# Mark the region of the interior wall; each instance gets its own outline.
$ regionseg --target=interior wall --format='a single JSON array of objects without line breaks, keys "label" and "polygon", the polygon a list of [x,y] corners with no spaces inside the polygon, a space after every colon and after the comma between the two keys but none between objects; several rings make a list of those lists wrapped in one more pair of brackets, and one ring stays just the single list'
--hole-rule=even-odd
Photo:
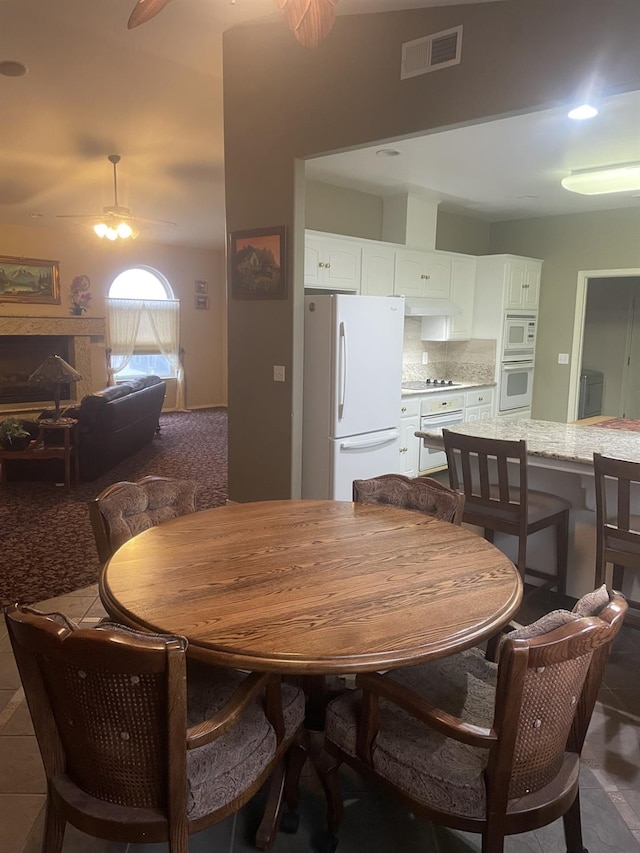
[{"label": "interior wall", "polygon": [[436,236],[436,248],[443,251],[448,251],[474,255],[484,255],[490,253],[491,223],[465,215],[443,211],[440,206],[438,213]]},{"label": "interior wall", "polygon": [[532,414],[535,419],[565,422],[567,413],[570,365],[558,364],[558,353],[569,353],[570,361],[577,356],[572,350],[578,273],[582,270],[640,269],[640,209],[621,209],[594,213],[549,217],[497,223],[491,226],[491,253],[507,252],[543,259]]},{"label": "interior wall", "polygon": [[[282,22],[233,28],[224,34],[225,191],[228,230],[284,225],[288,230],[287,276],[290,284],[286,300],[231,301],[229,309],[229,492],[232,500],[296,497],[299,493],[299,453],[302,424],[300,372],[303,276],[303,224],[295,209],[304,203],[304,182],[296,179],[296,159],[495,117],[572,102],[589,79],[610,92],[640,88],[637,48],[640,8],[635,0],[610,0],[604,15],[600,0],[521,0],[515,3],[484,3],[471,6],[450,6],[357,16],[339,16],[329,37],[315,50],[303,50]],[[460,65],[402,81],[399,74],[402,43],[463,23],[463,59]],[[287,383],[273,382],[274,364],[285,365]],[[559,404],[547,407],[558,413]],[[254,425],[260,419],[259,437]]]},{"label": "interior wall", "polygon": [[[185,351],[184,359],[187,405],[194,408],[226,404],[226,299],[223,251],[138,241],[102,242],[90,232],[81,228],[0,226],[0,242],[3,256],[34,258],[60,261],[61,304],[55,305],[0,303],[0,316],[69,316],[70,285],[75,275],[86,274],[91,282],[92,301],[85,317],[105,317],[105,297],[115,276],[130,266],[145,265],[157,270],[166,277],[181,305],[181,341]],[[105,341],[93,340],[91,354],[98,390],[106,385]],[[195,280],[206,281],[208,286],[209,310],[195,309]],[[171,408],[174,403],[174,383],[168,383],[166,407]]]},{"label": "interior wall", "polygon": [[317,181],[305,181],[305,226],[309,229],[375,240],[381,240],[383,213],[383,200],[380,196],[330,184]]}]

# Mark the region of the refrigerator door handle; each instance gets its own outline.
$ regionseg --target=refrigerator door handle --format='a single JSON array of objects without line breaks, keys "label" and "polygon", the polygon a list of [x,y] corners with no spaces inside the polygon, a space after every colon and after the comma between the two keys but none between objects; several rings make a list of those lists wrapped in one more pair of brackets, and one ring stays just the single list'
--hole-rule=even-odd
[{"label": "refrigerator door handle", "polygon": [[339,328],[339,342],[338,365],[339,384],[338,411],[338,420],[343,419],[346,394],[347,358],[347,346],[345,325],[342,321]]},{"label": "refrigerator door handle", "polygon": [[376,447],[392,442],[399,438],[400,432],[397,428],[393,428],[380,433],[376,433],[375,435],[360,439],[356,438],[347,439],[340,442],[340,450],[349,450]]}]

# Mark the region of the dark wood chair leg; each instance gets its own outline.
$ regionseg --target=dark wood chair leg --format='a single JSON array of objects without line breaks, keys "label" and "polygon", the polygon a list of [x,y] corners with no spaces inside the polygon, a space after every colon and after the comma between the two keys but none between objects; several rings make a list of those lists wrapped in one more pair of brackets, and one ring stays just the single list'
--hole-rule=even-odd
[{"label": "dark wood chair leg", "polygon": [[569,511],[563,514],[561,521],[556,526],[556,560],[557,590],[561,595],[566,595],[566,582],[568,558],[569,536]]},{"label": "dark wood chair leg", "polygon": [[612,584],[613,588],[621,592],[623,586],[624,578],[624,566],[620,565],[614,565],[613,569]]},{"label": "dark wood chair leg", "polygon": [[574,802],[567,812],[563,816],[563,821],[567,853],[588,853],[583,844],[581,820],[579,791],[577,792]]},{"label": "dark wood chair leg", "polygon": [[45,820],[42,848],[43,853],[61,853],[65,834],[66,821],[52,803],[50,795],[48,796],[46,805]]},{"label": "dark wood chair leg", "polygon": [[485,540],[493,544],[495,536],[495,532],[493,529],[489,528],[484,528],[484,536]]},{"label": "dark wood chair leg", "polygon": [[273,846],[278,829],[281,815],[285,780],[285,764],[282,760],[274,770],[269,781],[267,799],[262,819],[256,835],[255,846],[261,850],[268,850]]}]

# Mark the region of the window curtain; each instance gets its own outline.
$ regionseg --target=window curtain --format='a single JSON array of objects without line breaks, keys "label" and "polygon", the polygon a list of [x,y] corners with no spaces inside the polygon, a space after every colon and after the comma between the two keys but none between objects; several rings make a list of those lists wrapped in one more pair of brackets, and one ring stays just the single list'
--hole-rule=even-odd
[{"label": "window curtain", "polygon": [[136,349],[157,348],[168,360],[173,369],[176,380],[176,409],[185,411],[184,372],[179,353],[180,304],[178,300],[138,300],[109,298],[107,302],[109,337],[109,343],[111,350],[111,363],[108,369],[110,385],[115,383],[115,374],[127,365]]},{"label": "window curtain", "polygon": [[109,297],[106,301],[107,305],[108,329],[108,339],[110,350],[110,357],[108,367],[108,385],[115,385],[115,374],[127,366],[134,351],[138,335],[143,305],[143,300],[115,299]]}]

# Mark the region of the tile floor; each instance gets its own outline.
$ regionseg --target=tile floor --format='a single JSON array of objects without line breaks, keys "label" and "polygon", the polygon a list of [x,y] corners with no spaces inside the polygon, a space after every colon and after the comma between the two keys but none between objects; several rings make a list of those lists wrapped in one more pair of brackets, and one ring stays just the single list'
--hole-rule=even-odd
[{"label": "tile floor", "polygon": [[[640,630],[624,627],[612,654],[583,754],[582,801],[585,844],[591,853],[633,853],[640,850]],[[6,631],[0,623],[0,853],[41,853],[45,781],[40,759]],[[370,787],[349,771],[344,771],[345,816],[340,832],[339,853],[473,853],[480,850],[479,836],[438,828],[414,816]],[[191,838],[189,853],[249,853],[261,811],[260,794],[238,814]],[[325,812],[322,794],[311,768],[305,770],[299,832],[294,835],[279,834],[273,848],[274,853],[301,853],[312,850],[323,837]],[[37,605],[44,610],[61,610],[86,625],[95,624],[104,613],[94,586]],[[128,845],[95,840],[68,826],[63,853],[166,853],[165,844]],[[560,821],[540,830],[507,839],[507,853],[560,853],[565,849]],[[563,604],[555,598],[529,606],[531,613],[518,616],[523,622]]]}]

